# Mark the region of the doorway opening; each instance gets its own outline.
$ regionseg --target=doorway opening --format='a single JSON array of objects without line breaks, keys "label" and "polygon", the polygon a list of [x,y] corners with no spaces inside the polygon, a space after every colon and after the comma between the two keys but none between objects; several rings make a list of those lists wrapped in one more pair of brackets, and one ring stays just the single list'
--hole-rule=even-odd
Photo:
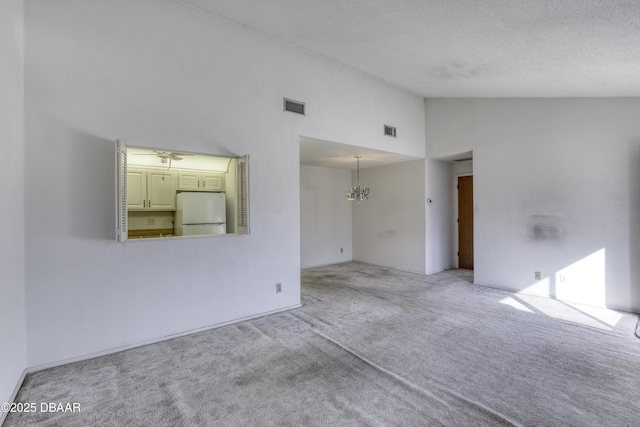
[{"label": "doorway opening", "polygon": [[473,211],[473,175],[467,175],[465,176],[458,176],[456,185],[458,205],[457,210],[458,248],[457,254],[458,258],[458,268],[473,270],[474,268]]}]

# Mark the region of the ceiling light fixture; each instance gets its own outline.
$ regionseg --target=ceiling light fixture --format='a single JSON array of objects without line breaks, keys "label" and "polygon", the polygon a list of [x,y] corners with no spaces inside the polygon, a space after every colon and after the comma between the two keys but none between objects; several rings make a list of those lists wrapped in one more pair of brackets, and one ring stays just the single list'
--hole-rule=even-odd
[{"label": "ceiling light fixture", "polygon": [[369,193],[369,188],[361,187],[359,181],[359,160],[362,156],[354,156],[357,160],[357,185],[349,190],[347,197],[349,201],[357,200],[358,204],[362,200],[367,200]]}]

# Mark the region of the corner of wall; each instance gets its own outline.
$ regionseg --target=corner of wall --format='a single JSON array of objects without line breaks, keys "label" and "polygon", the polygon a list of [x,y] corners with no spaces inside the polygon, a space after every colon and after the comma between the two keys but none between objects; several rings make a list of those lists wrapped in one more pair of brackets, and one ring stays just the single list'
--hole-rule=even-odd
[{"label": "corner of wall", "polygon": [[6,59],[9,66],[0,70],[0,91],[3,95],[0,99],[0,139],[8,142],[9,161],[0,170],[0,178],[3,184],[0,195],[3,200],[10,200],[11,209],[0,209],[0,221],[4,224],[11,225],[5,230],[0,247],[0,269],[3,273],[3,288],[0,300],[0,325],[5,325],[0,330],[0,341],[3,347],[0,353],[0,402],[11,401],[23,380],[26,363],[25,271],[25,225],[24,208],[25,204],[24,191],[24,83],[24,6],[21,0],[12,0],[0,3],[0,56]]},{"label": "corner of wall", "polygon": [[431,274],[451,268],[453,264],[452,253],[453,231],[453,196],[452,192],[453,170],[453,163],[439,160],[425,159],[425,197],[426,201],[425,224],[425,274]]}]

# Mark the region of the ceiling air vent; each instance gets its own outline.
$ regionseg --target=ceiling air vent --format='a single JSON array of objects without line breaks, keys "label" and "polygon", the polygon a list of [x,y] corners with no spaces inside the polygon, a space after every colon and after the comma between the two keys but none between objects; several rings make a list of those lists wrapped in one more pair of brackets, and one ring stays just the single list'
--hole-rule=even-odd
[{"label": "ceiling air vent", "polygon": [[292,100],[291,99],[283,98],[284,111],[287,111],[303,115],[305,115],[305,104],[301,102]]},{"label": "ceiling air vent", "polygon": [[396,127],[390,126],[388,125],[384,125],[384,134],[385,136],[396,137]]}]

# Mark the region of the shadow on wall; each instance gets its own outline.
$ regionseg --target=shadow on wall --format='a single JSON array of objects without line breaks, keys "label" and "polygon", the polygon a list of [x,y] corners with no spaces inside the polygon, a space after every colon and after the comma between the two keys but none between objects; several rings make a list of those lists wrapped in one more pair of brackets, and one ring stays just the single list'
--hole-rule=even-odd
[{"label": "shadow on wall", "polygon": [[77,238],[93,240],[115,240],[116,214],[116,184],[115,141],[82,132],[74,129],[69,134],[69,155],[72,160],[70,166],[74,172],[68,174],[69,180],[67,190],[57,189],[63,194],[68,191],[71,206],[64,207],[73,218],[70,234]]},{"label": "shadow on wall", "polygon": [[628,187],[629,219],[629,263],[630,269],[629,273],[630,283],[630,304],[640,310],[640,139],[636,139],[629,142],[628,157],[629,183]]},{"label": "shadow on wall", "polygon": [[[511,289],[520,289],[524,293],[550,296],[554,298],[598,306],[605,306],[638,312],[640,308],[640,138],[628,141],[624,150],[617,152],[615,160],[619,169],[611,178],[605,174],[602,180],[598,174],[604,170],[583,169],[579,178],[567,184],[560,182],[556,189],[551,181],[537,187],[532,185],[536,196],[555,209],[555,213],[531,214],[508,225],[509,238],[521,238],[527,242],[527,251],[524,255],[514,254],[512,260],[519,266],[511,271],[520,271],[517,283],[500,284]],[[542,278],[534,281],[531,260],[542,266]],[[583,192],[582,198],[572,199],[572,192],[574,188]],[[520,205],[510,205],[511,210],[519,209]],[[592,158],[592,165],[598,166],[597,161]],[[537,207],[536,202],[524,205]],[[541,196],[543,191],[550,191],[548,195]],[[560,173],[553,178],[564,178]],[[591,191],[593,198],[586,199]],[[501,248],[499,240],[495,247]],[[528,270],[522,273],[520,267]]]}]

